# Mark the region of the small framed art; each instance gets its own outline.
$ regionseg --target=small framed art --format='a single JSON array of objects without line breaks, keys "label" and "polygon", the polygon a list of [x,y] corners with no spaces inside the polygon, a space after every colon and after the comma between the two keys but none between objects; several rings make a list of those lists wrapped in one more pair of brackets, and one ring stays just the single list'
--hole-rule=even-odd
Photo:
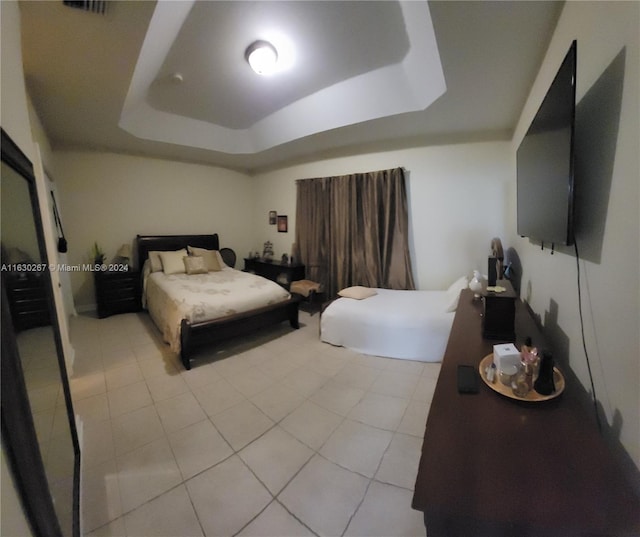
[{"label": "small framed art", "polygon": [[277,212],[275,211],[269,211],[268,216],[269,223],[270,225],[274,225],[276,224],[277,216]]},{"label": "small framed art", "polygon": [[278,215],[277,218],[277,231],[280,232],[288,232],[288,219],[287,215]]}]

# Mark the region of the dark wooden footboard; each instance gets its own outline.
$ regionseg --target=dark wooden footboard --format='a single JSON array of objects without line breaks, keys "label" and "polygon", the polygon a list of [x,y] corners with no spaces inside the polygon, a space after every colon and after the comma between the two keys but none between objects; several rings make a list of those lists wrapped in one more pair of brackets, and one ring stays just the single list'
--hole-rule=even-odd
[{"label": "dark wooden footboard", "polygon": [[299,328],[298,316],[300,297],[292,295],[290,299],[279,303],[215,320],[192,324],[186,320],[182,320],[181,327],[181,352],[180,357],[183,364],[187,370],[191,369],[191,356],[194,349],[201,345],[215,343],[229,338],[252,333],[259,329],[288,320],[291,326],[295,329]]}]

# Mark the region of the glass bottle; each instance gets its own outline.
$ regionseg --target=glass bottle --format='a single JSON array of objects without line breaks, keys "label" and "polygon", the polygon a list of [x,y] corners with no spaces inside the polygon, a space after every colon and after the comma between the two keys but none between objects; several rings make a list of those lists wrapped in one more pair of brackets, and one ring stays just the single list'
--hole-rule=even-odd
[{"label": "glass bottle", "polygon": [[512,383],[513,394],[523,399],[533,389],[533,364],[530,363],[523,360],[519,371]]},{"label": "glass bottle", "polygon": [[525,343],[521,348],[521,359],[523,363],[528,364],[532,366],[532,373],[534,381],[537,376],[538,369],[540,360],[538,354],[537,348],[532,346],[532,341],[530,337],[526,337]]}]

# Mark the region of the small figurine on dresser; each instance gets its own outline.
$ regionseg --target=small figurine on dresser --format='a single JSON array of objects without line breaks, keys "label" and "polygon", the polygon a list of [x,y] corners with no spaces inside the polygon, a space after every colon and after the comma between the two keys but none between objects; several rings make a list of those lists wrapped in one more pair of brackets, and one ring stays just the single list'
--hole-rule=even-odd
[{"label": "small figurine on dresser", "polygon": [[496,237],[491,240],[491,248],[492,254],[488,259],[488,286],[495,286],[497,281],[498,280],[503,278],[503,270],[504,256],[502,244],[500,239]]},{"label": "small figurine on dresser", "polygon": [[274,256],[273,245],[271,241],[267,241],[264,243],[263,254],[263,259],[266,261],[272,261]]}]

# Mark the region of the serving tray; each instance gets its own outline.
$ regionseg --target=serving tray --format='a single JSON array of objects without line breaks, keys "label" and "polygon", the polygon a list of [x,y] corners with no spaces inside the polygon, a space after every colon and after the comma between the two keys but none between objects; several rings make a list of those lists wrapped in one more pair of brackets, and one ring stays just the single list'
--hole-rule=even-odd
[{"label": "serving tray", "polygon": [[554,366],[554,378],[555,392],[548,395],[541,395],[532,389],[525,397],[521,397],[514,394],[512,388],[503,384],[499,379],[497,375],[493,383],[488,380],[486,374],[485,370],[493,362],[493,354],[489,354],[482,359],[479,365],[479,370],[480,376],[487,386],[496,392],[511,399],[528,402],[541,402],[556,398],[564,391],[565,385],[565,379],[561,372]]}]

